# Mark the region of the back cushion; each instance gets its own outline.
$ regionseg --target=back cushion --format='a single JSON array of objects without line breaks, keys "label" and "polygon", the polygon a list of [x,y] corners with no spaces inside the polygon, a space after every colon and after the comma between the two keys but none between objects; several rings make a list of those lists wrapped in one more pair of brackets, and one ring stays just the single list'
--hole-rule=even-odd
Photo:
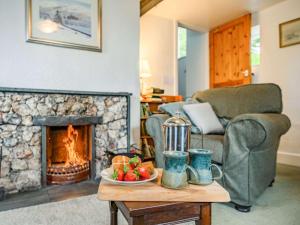
[{"label": "back cushion", "polygon": [[282,113],[282,97],[281,90],[279,86],[275,84],[251,84],[237,87],[231,87],[210,89],[205,91],[196,92],[192,97],[200,102],[209,102],[212,106],[215,112],[219,117],[223,117],[231,119],[241,114],[250,113]]}]

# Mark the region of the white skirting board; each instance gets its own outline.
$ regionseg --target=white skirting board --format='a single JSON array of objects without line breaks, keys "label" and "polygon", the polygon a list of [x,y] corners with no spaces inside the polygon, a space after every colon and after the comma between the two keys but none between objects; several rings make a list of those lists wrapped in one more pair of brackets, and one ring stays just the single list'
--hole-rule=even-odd
[{"label": "white skirting board", "polygon": [[277,155],[277,162],[282,164],[286,164],[288,165],[300,167],[300,154],[285,152],[283,152],[279,151]]}]

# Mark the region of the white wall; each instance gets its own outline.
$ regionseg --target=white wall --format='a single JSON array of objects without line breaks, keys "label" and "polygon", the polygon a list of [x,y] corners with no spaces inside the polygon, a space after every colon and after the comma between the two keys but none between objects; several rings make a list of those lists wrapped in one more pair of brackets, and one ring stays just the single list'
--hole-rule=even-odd
[{"label": "white wall", "polygon": [[133,93],[132,102],[131,127],[133,131],[134,141],[137,142],[139,134],[139,81],[138,74],[139,52],[139,0],[103,0],[103,52],[100,53],[27,43],[25,41],[25,1],[15,0],[0,0],[0,82],[0,86],[9,87],[37,88],[48,89],[62,89],[92,91],[123,92],[129,92]]},{"label": "white wall", "polygon": [[284,48],[279,48],[279,24],[300,17],[300,0],[287,0],[264,10],[259,13],[259,22],[261,26],[261,63],[257,80],[259,83],[264,82],[273,82],[278,84],[282,88],[283,96],[284,113],[288,115],[292,122],[292,126],[289,132],[284,136],[283,136],[279,150],[279,162],[300,166],[300,85],[300,44]]},{"label": "white wall", "polygon": [[151,70],[153,77],[146,79],[146,85],[150,87],[152,86],[161,88],[165,89],[165,94],[172,95],[177,94],[177,64],[176,60],[177,50],[176,43],[177,45],[177,31],[176,24],[173,20],[166,19],[148,14],[146,14],[141,18],[140,35],[140,58],[148,60]]},{"label": "white wall", "polygon": [[202,33],[190,30],[187,30],[187,45],[186,68],[186,91],[187,97],[191,97],[196,91],[208,89],[209,87],[209,33]]}]

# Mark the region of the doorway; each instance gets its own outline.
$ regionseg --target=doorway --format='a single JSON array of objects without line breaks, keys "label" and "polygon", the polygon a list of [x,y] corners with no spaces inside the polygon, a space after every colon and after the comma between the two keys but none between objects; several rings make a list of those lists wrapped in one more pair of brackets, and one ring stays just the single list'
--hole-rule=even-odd
[{"label": "doorway", "polygon": [[192,30],[181,25],[179,25],[177,30],[178,46],[177,44],[178,76],[178,94],[184,97],[184,99],[191,97],[196,91],[203,90],[208,88],[208,66],[209,62],[208,37],[207,33]]}]

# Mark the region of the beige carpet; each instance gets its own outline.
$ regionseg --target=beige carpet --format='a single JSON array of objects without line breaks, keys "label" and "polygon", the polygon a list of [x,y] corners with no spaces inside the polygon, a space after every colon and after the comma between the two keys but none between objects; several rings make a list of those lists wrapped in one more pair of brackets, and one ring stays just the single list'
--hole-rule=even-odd
[{"label": "beige carpet", "polygon": [[[275,184],[272,188],[268,188],[258,201],[250,213],[240,213],[229,206],[224,204],[213,204],[213,225],[291,225],[300,225],[300,168],[279,165],[278,169],[278,173]],[[92,195],[75,199],[19,209],[2,212],[0,214],[0,225],[109,225],[109,212],[108,203],[97,200],[96,195]],[[121,214],[119,217],[120,225],[127,224]]]}]

